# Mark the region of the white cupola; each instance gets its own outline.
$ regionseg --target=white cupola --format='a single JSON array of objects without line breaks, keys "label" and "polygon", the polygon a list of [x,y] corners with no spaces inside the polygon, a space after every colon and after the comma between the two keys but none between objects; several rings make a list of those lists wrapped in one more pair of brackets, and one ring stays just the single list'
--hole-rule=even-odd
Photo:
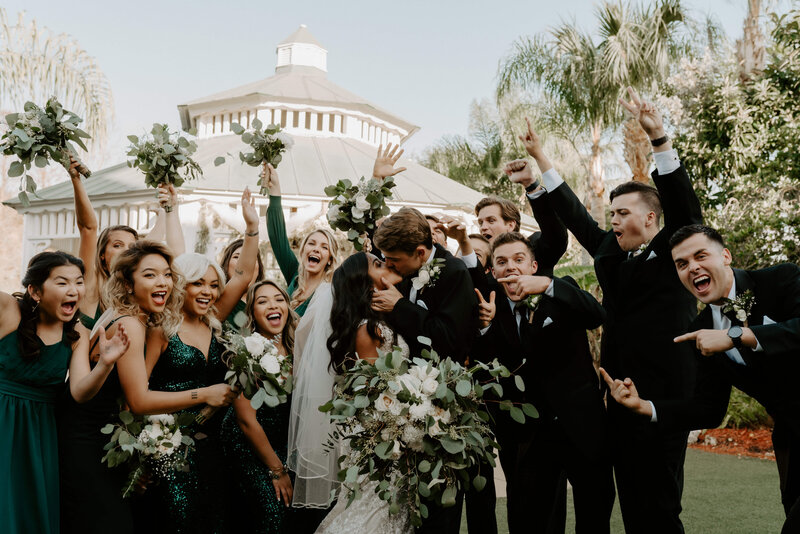
[{"label": "white cupola", "polygon": [[304,24],[303,24],[291,35],[277,45],[276,54],[277,52],[276,74],[292,70],[292,67],[312,67],[318,69],[323,72],[327,72],[327,51],[313,36]]}]

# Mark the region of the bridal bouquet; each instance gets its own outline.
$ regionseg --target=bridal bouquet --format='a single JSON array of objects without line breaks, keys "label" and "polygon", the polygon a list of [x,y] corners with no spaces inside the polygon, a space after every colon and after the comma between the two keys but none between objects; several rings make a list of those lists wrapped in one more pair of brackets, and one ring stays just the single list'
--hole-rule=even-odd
[{"label": "bridal bouquet", "polygon": [[[9,178],[24,176],[20,188],[20,199],[25,206],[29,205],[27,192],[36,192],[36,185],[32,177],[25,172],[31,169],[32,164],[40,168],[45,167],[51,160],[59,163],[68,168],[70,164],[70,156],[77,158],[76,150],[72,143],[87,151],[83,139],[90,139],[89,135],[78,127],[83,120],[74,113],[63,109],[57,98],[51,97],[43,109],[32,102],[25,103],[23,112],[7,114],[5,118],[8,128],[0,139],[0,150],[4,155],[15,156],[20,160],[11,163],[8,172]],[[80,164],[76,170],[86,178],[92,174],[85,165]]]},{"label": "bridal bouquet", "polygon": [[198,150],[196,143],[177,133],[170,132],[167,124],[154,124],[149,137],[140,138],[134,135],[127,136],[131,143],[127,155],[133,158],[126,163],[132,168],[137,168],[145,174],[145,185],[156,189],[160,183],[171,184],[179,188],[187,180],[194,180],[203,174],[202,167],[190,157]]},{"label": "bridal bouquet", "polygon": [[186,429],[194,420],[194,415],[190,413],[168,414],[141,416],[134,416],[130,411],[122,411],[119,415],[119,422],[105,425],[101,430],[102,434],[111,435],[110,441],[103,447],[107,452],[101,460],[111,468],[124,464],[129,464],[130,472],[122,491],[123,498],[128,497],[134,492],[137,483],[146,472],[157,477],[166,475],[171,470],[188,471],[187,454],[194,444],[194,440],[187,434]]},{"label": "bridal bouquet", "polygon": [[[512,374],[495,360],[490,364],[478,363],[468,369],[449,358],[441,359],[434,351],[423,351],[422,358],[406,359],[396,350],[379,355],[374,365],[359,359],[352,368],[338,378],[333,400],[319,408],[329,413],[337,425],[328,448],[338,439],[348,440],[350,452],[339,460],[343,468],[338,474],[343,490],[349,493],[348,505],[360,496],[362,488],[368,481],[377,482],[376,494],[389,503],[390,514],[396,514],[402,509],[410,510],[412,523],[417,527],[428,514],[428,508],[423,499],[445,507],[454,505],[458,488],[471,484],[480,491],[493,473],[477,473],[471,481],[468,468],[487,462],[495,466],[494,448],[498,447],[488,424],[489,416],[484,409],[483,395],[490,389],[502,391],[497,377],[507,377]],[[521,416],[539,417],[533,405],[514,406],[510,401],[502,401],[501,407]],[[479,372],[487,376],[487,383],[480,383],[475,375]]]},{"label": "bridal bouquet", "polygon": [[[232,331],[227,333],[224,341],[227,351],[223,359],[228,368],[224,379],[234,390],[241,391],[244,396],[251,401],[251,406],[257,410],[264,404],[270,407],[274,407],[286,402],[293,388],[292,357],[281,355],[273,342],[257,333],[246,336]],[[197,421],[203,423],[219,409],[215,407],[205,407],[197,417]]]},{"label": "bridal bouquet", "polygon": [[327,218],[332,228],[341,230],[347,233],[348,240],[352,242],[356,250],[362,251],[367,234],[374,232],[377,220],[390,214],[390,210],[385,201],[393,196],[391,190],[396,184],[391,176],[381,180],[372,177],[368,180],[363,177],[355,185],[348,179],[341,180],[335,185],[326,187],[324,191],[328,196],[332,197],[327,214]]},{"label": "bridal bouquet", "polygon": [[[280,126],[272,124],[262,130],[262,123],[259,119],[255,119],[251,122],[253,129],[247,130],[238,123],[231,123],[231,130],[237,135],[241,136],[242,141],[251,147],[252,151],[246,153],[240,152],[239,156],[241,161],[253,167],[257,167],[268,163],[277,168],[282,159],[282,154],[293,147],[294,139],[288,134],[282,131]],[[260,194],[264,195],[268,194],[268,185],[260,178],[257,184],[260,188]],[[225,162],[225,156],[220,156],[215,159],[215,165],[220,165]]]}]

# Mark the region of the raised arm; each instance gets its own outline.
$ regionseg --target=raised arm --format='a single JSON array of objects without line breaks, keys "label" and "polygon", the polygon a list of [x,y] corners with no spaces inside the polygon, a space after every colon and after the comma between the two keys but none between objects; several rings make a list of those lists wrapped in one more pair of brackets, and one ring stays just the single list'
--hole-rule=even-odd
[{"label": "raised arm", "polygon": [[530,156],[534,158],[542,175],[543,186],[547,191],[547,199],[560,220],[573,234],[590,255],[594,256],[600,244],[608,233],[601,229],[574,193],[558,174],[547,157],[543,150],[540,138],[531,128],[530,122],[526,117],[527,130],[524,134],[519,136]]},{"label": "raised arm", "polygon": [[398,160],[404,152],[404,148],[398,151],[399,144],[392,145],[390,142],[385,149],[379,145],[375,162],[373,168],[373,177],[379,180],[382,180],[389,176],[394,176],[399,173],[405,171],[405,167],[394,168]]},{"label": "raised arm", "polygon": [[171,413],[202,404],[214,406],[228,406],[236,397],[227,384],[218,384],[198,389],[176,392],[151,391],[148,387],[148,375],[144,358],[146,329],[137,317],[124,317],[115,324],[124,326],[130,341],[128,349],[119,359],[117,363],[119,378],[127,402],[132,412],[138,414],[154,414]]},{"label": "raised arm", "polygon": [[81,335],[72,354],[69,365],[70,387],[70,393],[77,403],[83,403],[92,399],[102,387],[116,362],[129,347],[129,342],[123,326],[118,327],[113,337],[108,339],[104,328],[100,327],[98,334],[99,358],[93,369],[90,363],[90,346],[89,331],[81,325],[77,325]]},{"label": "raised arm", "polygon": [[274,255],[278,263],[287,285],[289,285],[298,273],[299,263],[290,245],[286,229],[284,216],[281,203],[281,190],[277,172],[271,164],[266,164],[262,173],[262,177],[268,177],[269,202],[266,214],[266,221],[268,237]]},{"label": "raised arm", "polygon": [[164,217],[166,237],[166,244],[171,250],[175,257],[185,253],[185,241],[179,215],[178,194],[173,184],[161,184],[158,189],[159,193],[159,202],[165,213]]},{"label": "raised arm", "polygon": [[96,215],[77,169],[80,164],[74,157],[70,157],[70,166],[68,170],[73,189],[75,202],[75,215],[79,236],[79,258],[84,262],[86,293],[81,302],[81,310],[85,315],[94,316],[100,298],[95,269],[95,259],[97,251],[98,223]]},{"label": "raised arm", "polygon": [[259,253],[259,229],[258,225],[259,219],[251,192],[246,187],[241,200],[243,217],[246,223],[244,240],[241,253],[233,275],[226,285],[223,293],[217,301],[216,306],[219,317],[226,317],[230,314],[247,290],[253,278],[257,265],[257,257]]}]

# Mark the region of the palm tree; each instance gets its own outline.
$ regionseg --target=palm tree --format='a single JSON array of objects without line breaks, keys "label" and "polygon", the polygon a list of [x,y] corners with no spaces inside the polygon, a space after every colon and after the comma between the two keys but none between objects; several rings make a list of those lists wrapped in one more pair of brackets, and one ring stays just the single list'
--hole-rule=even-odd
[{"label": "palm tree", "polygon": [[634,7],[622,2],[605,2],[596,10],[599,39],[578,29],[574,23],[564,23],[545,34],[517,39],[511,54],[501,62],[497,95],[500,101],[511,91],[520,88],[531,90],[549,112],[547,122],[551,131],[560,129],[564,138],[570,141],[578,153],[584,156],[590,193],[587,200],[587,207],[601,226],[605,226],[603,163],[602,159],[603,141],[623,119],[616,101],[623,87],[629,85],[644,89],[667,76],[671,60],[688,48],[682,44],[677,31],[687,17],[679,0],[661,0],[653,7]]},{"label": "palm tree", "polygon": [[[27,24],[21,12],[15,24],[11,25],[4,9],[0,7],[0,100],[2,104],[1,115],[22,109],[25,101],[32,101],[42,105],[51,96],[56,95],[65,108],[75,112],[85,120],[83,129],[92,136],[90,148],[100,152],[109,133],[114,114],[113,99],[109,82],[93,58],[70,35],[56,34],[45,28],[40,30],[34,19]],[[4,171],[0,183],[0,192],[4,189],[6,174]]]}]

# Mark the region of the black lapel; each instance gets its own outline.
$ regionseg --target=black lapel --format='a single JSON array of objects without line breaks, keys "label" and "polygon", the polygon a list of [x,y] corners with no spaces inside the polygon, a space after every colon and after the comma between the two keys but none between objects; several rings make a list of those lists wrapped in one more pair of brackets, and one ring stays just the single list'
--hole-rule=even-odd
[{"label": "black lapel", "polygon": [[[736,295],[737,297],[747,291],[751,291],[755,296],[755,283],[747,270],[733,269],[736,287]],[[763,320],[763,314],[759,313],[759,300],[756,299],[748,319],[748,324],[754,326],[761,325]]]}]

